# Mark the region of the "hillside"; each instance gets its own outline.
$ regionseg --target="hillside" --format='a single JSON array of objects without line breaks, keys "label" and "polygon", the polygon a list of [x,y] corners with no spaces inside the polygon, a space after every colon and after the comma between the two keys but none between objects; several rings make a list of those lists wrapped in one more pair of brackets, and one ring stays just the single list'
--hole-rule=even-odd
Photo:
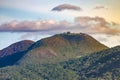
[{"label": "hillside", "polygon": [[120,46],[118,46],[113,48],[105,50],[91,54],[88,55],[80,58],[72,59],[71,60],[58,63],[54,64],[36,64],[36,63],[29,65],[23,64],[25,65],[17,65],[0,69],[0,79],[5,80],[24,80],[22,79],[29,80],[99,80],[119,80],[120,78]]},{"label": "hillside", "polygon": [[29,40],[25,40],[23,41],[17,42],[13,44],[2,50],[0,50],[0,67],[6,66],[7,65],[11,65],[18,61],[24,54],[22,53],[25,52],[34,42]]},{"label": "hillside", "polygon": [[100,51],[109,48],[104,45],[100,43],[96,40],[90,36],[86,34],[82,33],[74,34],[76,33],[61,33],[63,34],[59,34],[43,39],[38,41],[33,44],[29,49],[25,56],[21,59],[20,59],[18,63],[28,64],[37,63],[43,63],[41,64],[48,63],[54,63],[64,61],[66,61],[73,58],[80,57],[90,54],[94,52]]}]

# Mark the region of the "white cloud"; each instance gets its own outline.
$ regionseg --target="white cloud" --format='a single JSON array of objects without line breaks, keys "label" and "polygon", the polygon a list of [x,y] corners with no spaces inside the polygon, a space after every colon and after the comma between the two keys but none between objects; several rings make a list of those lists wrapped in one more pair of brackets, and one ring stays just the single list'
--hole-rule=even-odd
[{"label": "white cloud", "polygon": [[85,28],[87,32],[88,29],[88,32],[93,33],[99,33],[112,34],[116,34],[120,33],[120,30],[112,27],[110,26],[114,26],[116,25],[109,22],[107,22],[104,18],[100,17],[91,17],[85,16],[87,17],[77,17],[76,16],[75,21],[78,25],[79,27],[79,25],[83,27],[84,30]]},{"label": "white cloud", "polygon": [[15,18],[9,17],[10,16],[0,15],[0,25],[7,22],[15,20]]},{"label": "white cloud", "polygon": [[13,21],[0,25],[0,31],[4,31],[5,33],[5,31],[20,32],[29,32],[44,31],[55,31],[53,32],[57,31],[61,32],[62,31],[68,31],[77,32],[92,33],[110,34],[115,35],[115,34],[119,34],[120,32],[120,30],[116,28],[111,27],[111,26],[115,26],[115,24],[112,24],[108,22],[103,18],[99,17],[78,17],[74,19],[76,20],[72,23],[69,22],[64,20],[60,21],[50,20],[44,20],[28,21]]},{"label": "white cloud", "polygon": [[52,30],[56,30],[59,29],[57,30],[65,29],[67,27],[72,26],[66,21],[62,21],[58,22],[53,20],[45,20],[31,21],[20,21],[22,22],[18,21],[15,20],[1,25],[0,26],[0,31],[6,32],[4,31],[8,31],[12,32],[10,31],[15,32],[30,32],[37,31]]},{"label": "white cloud", "polygon": [[112,35],[100,34],[92,34],[92,36],[102,43],[109,47],[112,47],[120,45],[120,34],[116,35]]}]

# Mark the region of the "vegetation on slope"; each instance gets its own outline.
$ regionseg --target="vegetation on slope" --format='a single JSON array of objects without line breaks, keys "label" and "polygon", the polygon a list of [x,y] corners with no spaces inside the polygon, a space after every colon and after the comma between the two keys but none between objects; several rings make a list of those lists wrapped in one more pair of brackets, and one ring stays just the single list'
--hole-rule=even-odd
[{"label": "vegetation on slope", "polygon": [[54,64],[38,64],[34,63],[29,65],[24,64],[20,65],[10,66],[12,67],[7,67],[0,69],[0,79],[5,80],[99,80],[97,79],[104,80],[119,80],[120,78],[120,46],[113,48],[98,52],[94,53],[84,57],[74,59],[67,61],[62,62]]}]

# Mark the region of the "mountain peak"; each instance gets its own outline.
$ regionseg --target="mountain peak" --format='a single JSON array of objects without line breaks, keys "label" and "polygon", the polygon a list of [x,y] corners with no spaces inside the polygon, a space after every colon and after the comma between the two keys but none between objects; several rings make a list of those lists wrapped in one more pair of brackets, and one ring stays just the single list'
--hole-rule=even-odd
[{"label": "mountain peak", "polygon": [[30,44],[31,46],[34,42],[35,41],[28,40],[24,40],[22,41],[17,42],[13,44],[12,44],[6,48],[2,50],[0,50],[0,57],[4,57],[5,56],[10,55],[17,52],[21,52],[25,50],[29,47],[30,47]]},{"label": "mountain peak", "polygon": [[78,56],[84,56],[90,54],[94,52],[100,51],[109,48],[104,45],[100,43],[96,40],[90,36],[84,33],[74,33],[66,32],[68,33],[57,34],[50,37],[45,38],[38,41],[33,44],[29,49],[30,49],[25,56],[20,62],[24,62],[24,60],[27,61],[32,60],[32,58],[35,58],[33,62],[48,63],[50,62],[51,63],[63,61],[68,60],[72,58],[76,58]]},{"label": "mountain peak", "polygon": [[84,33],[75,33],[67,32],[63,32],[65,33],[57,34],[55,35],[64,36],[62,35],[67,36],[77,36],[75,35],[84,36],[90,36],[88,34]]},{"label": "mountain peak", "polygon": [[[94,52],[100,51],[109,48],[104,45],[100,43],[92,37],[84,33],[74,33],[66,32],[68,33],[57,34],[50,37],[45,38],[38,41],[34,43],[33,41],[27,40],[22,41],[15,43],[0,51],[0,62],[5,62],[6,60],[6,64],[5,65],[10,65],[17,62],[20,63],[28,62],[29,65],[30,61],[33,63],[54,63],[68,60],[72,58],[75,58],[79,56],[83,56],[88,55]],[[8,63],[9,60],[11,60],[14,62],[9,62],[9,64]],[[5,66],[3,65],[2,65],[0,66]]]},{"label": "mountain peak", "polygon": [[[89,35],[84,33],[75,33],[67,32],[65,33],[57,34],[50,37],[45,38],[40,40],[33,44],[34,45],[30,48],[36,48],[37,47],[45,45],[44,46],[61,47],[62,45],[62,47],[67,46],[72,46],[72,43],[74,46],[74,44],[78,45],[80,45],[78,44],[83,45],[82,42],[84,43],[85,41],[89,42],[93,42],[93,45],[95,41],[96,42],[100,43],[97,41]],[[87,45],[89,45],[88,43]]]},{"label": "mountain peak", "polygon": [[68,40],[74,40],[79,41],[83,40],[88,37],[90,37],[90,36],[84,33],[74,33],[66,32],[68,33],[57,34],[57,36],[60,36]]}]

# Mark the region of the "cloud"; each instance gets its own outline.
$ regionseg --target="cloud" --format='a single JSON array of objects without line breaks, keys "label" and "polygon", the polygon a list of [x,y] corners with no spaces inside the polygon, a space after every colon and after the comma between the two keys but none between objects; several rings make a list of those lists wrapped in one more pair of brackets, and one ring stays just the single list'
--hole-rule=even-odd
[{"label": "cloud", "polygon": [[0,32],[8,32],[6,31],[11,32],[41,32],[45,33],[44,32],[52,33],[56,34],[54,33],[59,33],[68,31],[75,32],[80,32],[94,34],[94,33],[105,34],[110,34],[115,35],[120,33],[120,29],[116,28],[113,27],[118,23],[112,22],[111,23],[106,21],[104,18],[98,17],[91,17],[85,16],[83,17],[76,17],[74,21],[75,22],[69,22],[64,20],[60,21],[50,20],[44,20],[28,21],[16,21],[16,20],[0,25]]},{"label": "cloud", "polygon": [[63,4],[59,5],[53,8],[52,11],[58,11],[69,10],[73,10],[78,11],[83,10],[78,6],[77,6],[69,4]]},{"label": "cloud", "polygon": [[33,32],[35,33],[31,32],[28,32],[26,33],[22,35],[21,35],[19,39],[26,40],[32,40],[36,41],[46,37],[49,37],[54,34],[50,34],[46,32],[42,33],[44,32]]},{"label": "cloud", "polygon": [[20,22],[15,20],[13,21],[11,21],[11,22],[0,25],[0,31],[3,32],[7,31],[18,32],[29,32],[44,31],[55,30],[59,29],[59,30],[66,27],[70,26],[70,24],[66,21],[62,21],[58,22],[53,20],[42,20],[38,21],[40,20],[36,21],[24,21]]},{"label": "cloud", "polygon": [[112,27],[116,24],[115,23],[114,21],[114,25],[112,21],[111,23],[106,21],[104,18],[98,17],[91,17],[85,16],[87,17],[76,17],[75,20],[75,24],[76,22],[78,26],[82,26],[84,28],[82,29],[86,29],[84,30],[90,33],[97,33],[110,34],[119,34],[120,32],[120,30]]},{"label": "cloud", "polygon": [[48,37],[55,34],[66,32],[68,31],[78,33],[83,32],[81,33],[86,33],[91,35],[96,39],[108,46],[111,47],[115,46],[119,44],[120,44],[120,29],[113,26],[120,26],[120,25],[114,22],[107,22],[104,18],[100,17],[93,17],[84,16],[80,17],[76,17],[74,21],[75,22],[69,22],[64,20],[60,21],[50,20],[44,20],[28,21],[16,21],[16,20],[0,25],[0,32],[8,32],[6,31],[10,32],[23,32],[21,36],[19,33],[17,33],[20,38],[20,40],[28,39],[32,40],[36,40],[35,41],[45,37]]},{"label": "cloud", "polygon": [[104,44],[110,47],[112,47],[120,45],[120,34],[118,35],[111,35],[107,34],[109,35],[103,34],[93,34],[92,36],[99,41]]},{"label": "cloud", "polygon": [[103,6],[97,6],[92,9],[98,9],[96,10],[101,9],[109,9],[107,7]]},{"label": "cloud", "polygon": [[10,21],[15,20],[15,18],[3,15],[0,15],[0,24],[5,23]]}]

